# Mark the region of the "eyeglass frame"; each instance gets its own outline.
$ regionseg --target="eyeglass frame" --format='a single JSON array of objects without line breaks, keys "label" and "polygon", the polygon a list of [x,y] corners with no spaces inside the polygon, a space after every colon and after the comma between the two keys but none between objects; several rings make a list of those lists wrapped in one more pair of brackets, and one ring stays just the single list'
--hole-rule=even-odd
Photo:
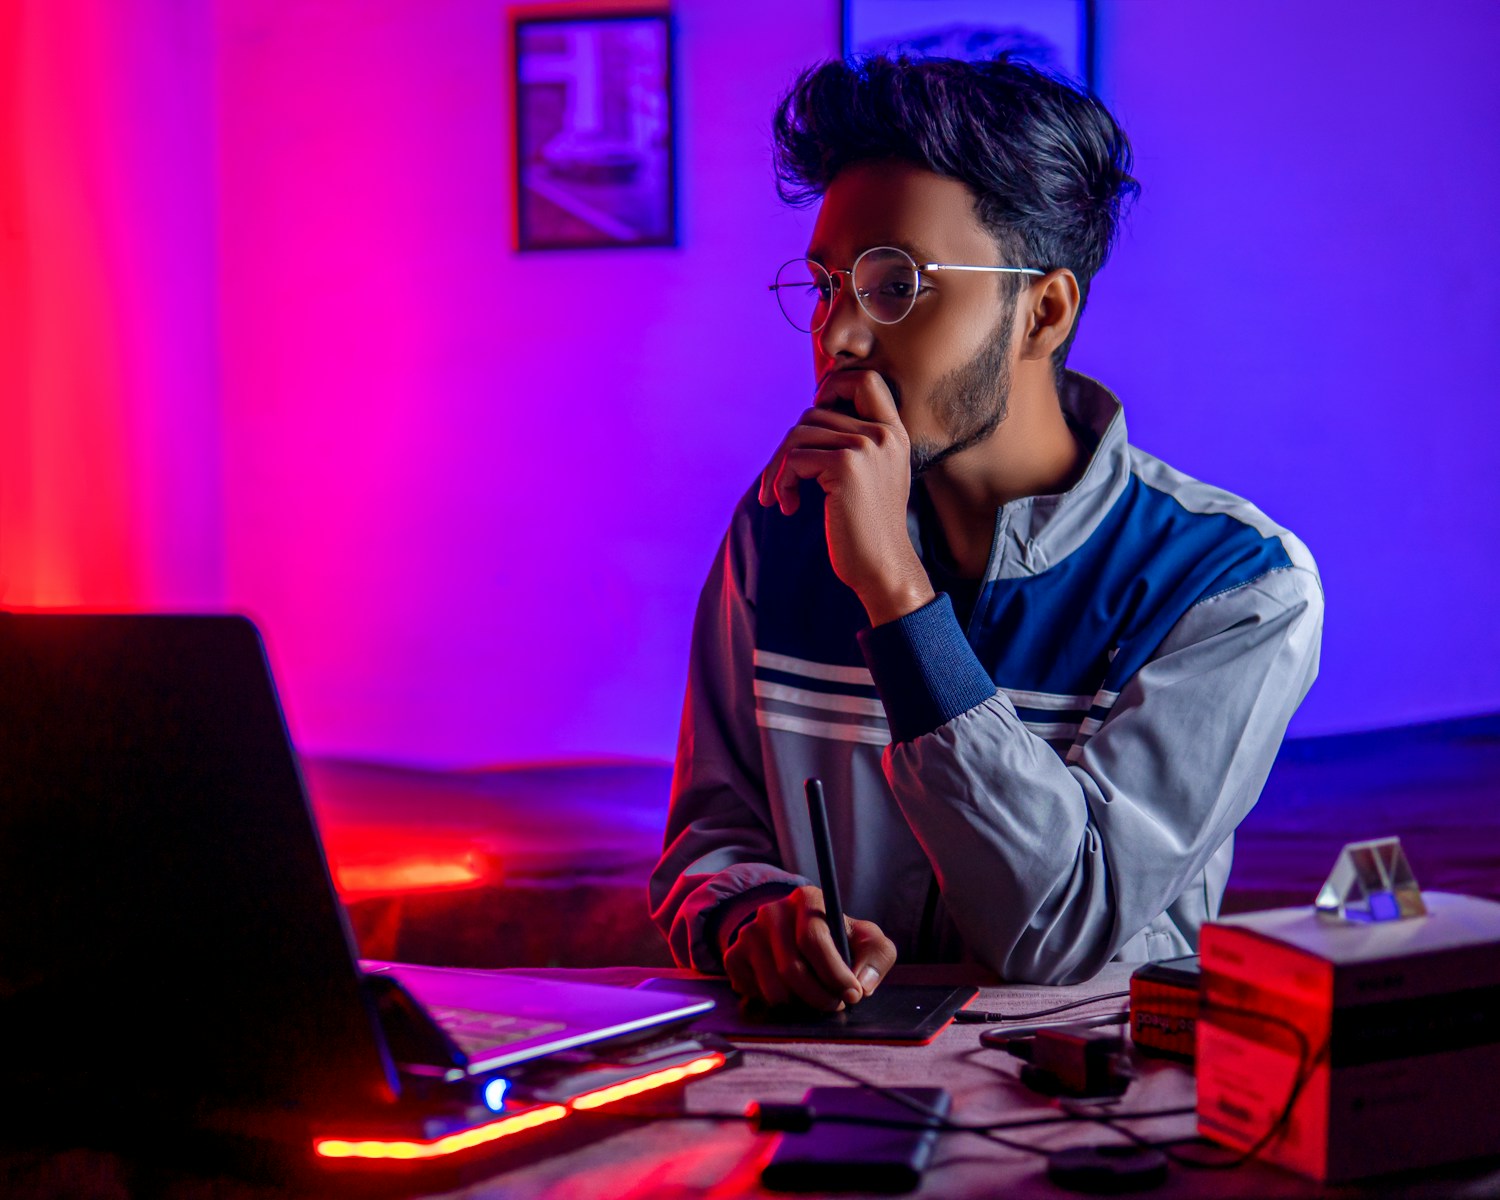
[{"label": "eyeglass frame", "polygon": [[[988,273],[1007,273],[1043,277],[1049,272],[1033,267],[993,266],[945,263],[919,263],[903,248],[895,246],[874,246],[862,251],[855,259],[850,268],[833,270],[816,260],[803,256],[787,260],[777,269],[777,277],[792,263],[811,263],[829,276],[831,289],[823,320],[809,329],[802,328],[790,317],[780,299],[779,288],[783,286],[803,286],[772,283],[766,287],[777,295],[778,308],[791,326],[800,332],[819,333],[831,319],[835,298],[844,289],[842,283],[832,286],[837,276],[848,276],[852,288],[853,275],[859,264],[867,255],[881,250],[897,252],[911,262],[916,276],[929,271],[948,270]],[[901,316],[892,321],[883,320],[870,311],[858,289],[854,287],[853,294],[859,307],[872,321],[887,326],[899,324],[915,309],[916,295]]]}]

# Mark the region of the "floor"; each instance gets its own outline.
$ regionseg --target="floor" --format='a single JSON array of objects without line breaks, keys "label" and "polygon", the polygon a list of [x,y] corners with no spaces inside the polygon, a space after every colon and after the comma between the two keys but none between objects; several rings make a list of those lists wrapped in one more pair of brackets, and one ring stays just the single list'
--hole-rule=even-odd
[{"label": "floor", "polygon": [[[440,772],[313,759],[303,763],[328,850],[365,955],[471,966],[665,964],[669,958],[645,911],[644,880],[659,851],[671,770],[664,762],[602,762],[475,772]],[[1500,898],[1500,714],[1385,731],[1290,741],[1284,746],[1260,801],[1240,828],[1225,912],[1309,903],[1345,842],[1397,834],[1422,887]]]}]

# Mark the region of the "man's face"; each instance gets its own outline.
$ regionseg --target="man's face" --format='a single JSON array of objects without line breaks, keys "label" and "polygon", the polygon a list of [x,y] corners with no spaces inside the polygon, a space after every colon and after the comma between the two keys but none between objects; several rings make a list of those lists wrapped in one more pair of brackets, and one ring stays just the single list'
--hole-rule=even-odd
[{"label": "man's face", "polygon": [[[812,336],[818,380],[834,369],[876,370],[890,388],[911,442],[914,474],[988,437],[1004,418],[1009,390],[1014,304],[1002,300],[1003,287],[991,273],[946,271],[922,275],[922,289],[911,312],[896,325],[878,324],[856,303],[845,278],[826,326]],[[902,162],[875,162],[853,165],[834,178],[823,199],[808,255],[831,270],[847,270],[861,252],[878,245],[904,249],[916,261],[1001,266],[1000,249],[975,216],[972,191],[963,183]]]}]

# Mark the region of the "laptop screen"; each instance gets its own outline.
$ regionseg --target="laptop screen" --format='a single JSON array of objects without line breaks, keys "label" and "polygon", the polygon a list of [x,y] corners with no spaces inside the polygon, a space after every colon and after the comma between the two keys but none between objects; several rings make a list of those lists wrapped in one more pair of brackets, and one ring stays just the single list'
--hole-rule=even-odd
[{"label": "laptop screen", "polygon": [[149,1118],[245,1107],[330,1112],[366,1110],[392,1095],[394,1076],[359,979],[347,923],[332,886],[258,633],[249,621],[235,617],[115,616],[0,613],[0,1077],[11,1096],[71,1098],[81,1116],[101,1088],[111,1111]]}]

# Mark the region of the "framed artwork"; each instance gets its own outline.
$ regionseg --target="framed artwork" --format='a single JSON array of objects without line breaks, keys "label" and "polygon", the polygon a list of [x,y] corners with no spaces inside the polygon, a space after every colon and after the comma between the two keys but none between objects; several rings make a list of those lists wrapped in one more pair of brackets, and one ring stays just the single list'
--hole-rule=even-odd
[{"label": "framed artwork", "polygon": [[527,250],[674,245],[676,241],[676,217],[670,17],[664,12],[580,14],[570,10],[566,16],[517,17],[512,27],[515,58],[516,229],[518,249]]},{"label": "framed artwork", "polygon": [[1005,50],[1051,72],[1094,87],[1094,0],[843,0],[843,52],[846,57],[880,53],[918,57],[949,57],[969,60],[989,58]]}]

